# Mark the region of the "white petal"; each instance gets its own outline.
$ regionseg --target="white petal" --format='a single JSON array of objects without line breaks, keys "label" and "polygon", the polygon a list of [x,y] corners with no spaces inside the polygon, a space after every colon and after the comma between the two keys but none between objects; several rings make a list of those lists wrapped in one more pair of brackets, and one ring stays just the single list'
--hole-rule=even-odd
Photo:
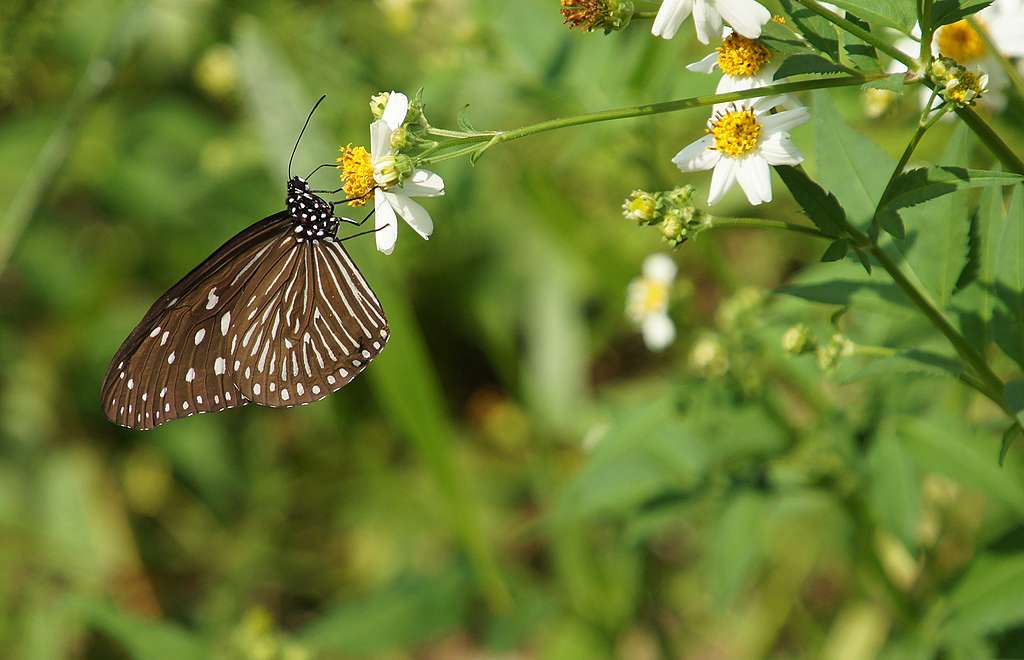
[{"label": "white petal", "polygon": [[390,142],[393,130],[382,120],[374,121],[370,126],[370,136],[371,156],[375,165],[381,159],[392,154],[392,148]]},{"label": "white petal", "polygon": [[780,132],[766,137],[759,146],[759,151],[770,165],[798,165],[805,159],[802,154],[792,141],[788,134]]},{"label": "white petal", "polygon": [[662,350],[672,343],[676,335],[675,326],[671,319],[665,314],[657,314],[646,317],[642,324],[642,332],[645,343],[650,350],[654,351],[658,351]]},{"label": "white petal", "polygon": [[767,161],[758,155],[752,155],[738,161],[736,176],[739,183],[746,195],[750,204],[755,205],[772,201],[771,172]]},{"label": "white petal", "polygon": [[737,161],[732,158],[721,158],[714,169],[709,190],[708,203],[710,205],[717,203],[734,183],[736,179],[736,169]]},{"label": "white petal", "polygon": [[405,94],[392,91],[389,95],[381,120],[393,131],[400,127],[404,122],[408,113],[409,103],[408,99]]},{"label": "white petal", "polygon": [[390,204],[415,231],[424,239],[428,239],[433,230],[433,222],[425,208],[402,193],[401,188],[391,192],[384,192],[385,196]]},{"label": "white petal", "polygon": [[694,0],[693,13],[693,18],[698,40],[702,43],[708,44],[712,35],[716,35],[722,30],[722,18],[713,4],[711,0]]},{"label": "white petal", "polygon": [[717,12],[742,36],[753,39],[760,37],[762,28],[771,18],[771,13],[756,0],[716,0]]},{"label": "white petal", "polygon": [[671,161],[683,172],[703,171],[715,167],[721,157],[721,153],[713,149],[715,138],[711,135],[706,135],[683,148]]},{"label": "white petal", "polygon": [[375,231],[376,244],[379,251],[385,254],[392,254],[397,240],[397,218],[394,210],[391,206],[383,191],[378,188],[375,192]]},{"label": "white petal", "polygon": [[678,269],[672,258],[665,254],[657,253],[649,256],[645,259],[642,269],[643,274],[646,278],[667,284],[673,281],[677,273]]},{"label": "white petal", "polygon": [[411,173],[409,177],[403,185],[402,190],[408,195],[412,197],[432,197],[444,195],[444,182],[441,176],[433,172],[422,169],[416,169]]},{"label": "white petal", "polygon": [[664,0],[656,16],[652,26],[652,34],[667,39],[672,39],[677,32],[680,25],[691,14],[693,0]]},{"label": "white petal", "polygon": [[702,59],[687,65],[687,69],[693,72],[702,73],[712,73],[718,64],[719,53],[717,51],[713,51]]},{"label": "white petal", "polygon": [[810,111],[805,107],[798,108],[773,114],[768,114],[760,115],[758,119],[762,125],[765,134],[769,135],[776,132],[787,131],[806,122],[810,119]]}]

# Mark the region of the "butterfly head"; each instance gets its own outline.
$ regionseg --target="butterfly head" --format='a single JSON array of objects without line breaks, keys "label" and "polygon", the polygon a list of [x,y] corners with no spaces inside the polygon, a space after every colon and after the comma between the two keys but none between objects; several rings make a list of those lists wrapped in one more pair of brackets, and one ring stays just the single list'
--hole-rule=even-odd
[{"label": "butterfly head", "polygon": [[296,176],[288,180],[287,209],[297,227],[298,238],[303,238],[316,241],[328,237],[333,238],[337,230],[338,221],[334,216],[334,205],[314,193],[306,180]]}]

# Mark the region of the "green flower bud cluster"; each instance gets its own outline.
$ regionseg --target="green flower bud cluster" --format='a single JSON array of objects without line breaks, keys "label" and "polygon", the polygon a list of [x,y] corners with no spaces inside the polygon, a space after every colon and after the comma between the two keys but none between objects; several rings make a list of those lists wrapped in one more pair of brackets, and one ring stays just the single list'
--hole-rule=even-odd
[{"label": "green flower bud cluster", "polygon": [[988,74],[972,71],[955,60],[947,57],[938,57],[931,62],[927,70],[928,77],[935,83],[935,88],[939,96],[947,102],[960,107],[973,106],[986,90],[988,83]]},{"label": "green flower bud cluster", "polygon": [[818,367],[824,371],[829,371],[834,369],[838,365],[842,358],[852,355],[855,351],[855,344],[842,334],[837,333],[832,335],[829,342],[816,348]]},{"label": "green flower bud cluster", "polygon": [[658,226],[666,243],[675,247],[697,234],[708,226],[708,217],[696,207],[693,201],[695,189],[690,185],[685,185],[666,192],[649,192],[641,190],[634,190],[623,204],[623,214],[626,219],[636,222],[640,226]]}]

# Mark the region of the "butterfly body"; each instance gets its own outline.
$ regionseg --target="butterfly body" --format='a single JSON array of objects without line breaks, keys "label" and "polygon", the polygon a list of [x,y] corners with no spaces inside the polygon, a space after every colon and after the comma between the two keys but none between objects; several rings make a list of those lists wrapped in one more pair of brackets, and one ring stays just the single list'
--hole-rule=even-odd
[{"label": "butterfly body", "polygon": [[336,236],[342,220],[334,216],[334,205],[313,193],[306,181],[296,176],[288,181],[287,209],[259,221],[236,235],[159,298],[116,352],[101,388],[103,407],[108,419],[120,425],[145,430],[176,418],[253,403],[275,407],[309,404],[345,386],[379,354],[390,335],[382,305]]}]

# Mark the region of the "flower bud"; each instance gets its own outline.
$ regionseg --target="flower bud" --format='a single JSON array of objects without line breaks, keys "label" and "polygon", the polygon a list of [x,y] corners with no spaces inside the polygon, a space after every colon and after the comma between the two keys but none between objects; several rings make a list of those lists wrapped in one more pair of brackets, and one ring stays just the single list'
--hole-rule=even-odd
[{"label": "flower bud", "polygon": [[810,328],[802,322],[789,328],[782,336],[782,348],[788,353],[794,355],[803,355],[814,351],[816,347],[816,341]]},{"label": "flower bud", "polygon": [[659,195],[640,190],[634,190],[626,200],[623,205],[623,214],[626,219],[634,221],[640,225],[653,224],[657,219],[661,209],[662,203]]},{"label": "flower bud", "polygon": [[678,209],[671,209],[665,215],[661,225],[662,234],[666,242],[675,247],[686,240],[686,224]]},{"label": "flower bud", "polygon": [[405,126],[401,126],[392,133],[390,143],[392,148],[396,150],[401,150],[408,144],[408,130]]},{"label": "flower bud", "polygon": [[564,24],[568,25],[570,29],[577,28],[589,32],[599,29],[603,30],[605,34],[626,28],[631,20],[635,11],[633,0],[561,0],[561,10]]},{"label": "flower bud", "polygon": [[722,376],[728,371],[729,365],[728,357],[718,336],[709,334],[698,340],[694,345],[689,356],[689,364],[693,369],[706,376]]}]

